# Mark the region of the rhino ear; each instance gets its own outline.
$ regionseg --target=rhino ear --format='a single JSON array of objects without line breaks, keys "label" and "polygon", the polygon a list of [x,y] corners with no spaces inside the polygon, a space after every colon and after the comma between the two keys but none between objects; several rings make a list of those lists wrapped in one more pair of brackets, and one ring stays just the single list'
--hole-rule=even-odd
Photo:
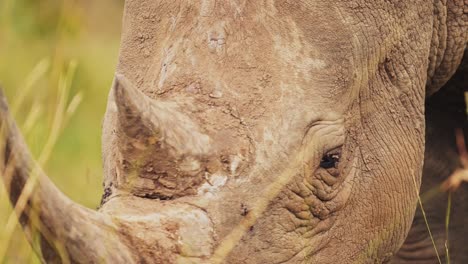
[{"label": "rhino ear", "polygon": [[127,137],[127,142],[118,142],[131,148],[145,148],[157,142],[170,150],[172,154],[177,156],[186,155],[203,155],[208,153],[210,148],[210,138],[206,135],[200,132],[198,126],[187,116],[179,111],[180,106],[174,102],[151,99],[139,90],[124,76],[120,74],[116,74],[113,87],[114,96],[118,112],[118,128],[119,132]]}]

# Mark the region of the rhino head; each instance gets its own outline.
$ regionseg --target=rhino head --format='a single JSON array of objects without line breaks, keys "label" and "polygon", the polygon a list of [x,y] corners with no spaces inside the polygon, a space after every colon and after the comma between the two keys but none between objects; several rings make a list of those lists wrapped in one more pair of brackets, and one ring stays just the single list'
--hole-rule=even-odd
[{"label": "rhino head", "polygon": [[[437,45],[439,37],[434,28],[436,6],[426,1],[312,1],[158,1],[126,0],[120,56],[103,125],[104,196],[98,213],[77,205],[62,195],[35,165],[9,113],[5,98],[0,102],[1,119],[6,140],[3,163],[11,200],[15,204],[32,171],[37,171],[39,180],[20,220],[27,230],[38,230],[42,242],[34,245],[46,261],[129,263],[320,263],[386,262],[398,250],[409,230],[417,201],[424,151],[424,97],[434,92],[451,76],[461,56],[456,42],[447,44],[451,58],[442,58]],[[29,227],[31,215],[38,215],[41,222]]]}]

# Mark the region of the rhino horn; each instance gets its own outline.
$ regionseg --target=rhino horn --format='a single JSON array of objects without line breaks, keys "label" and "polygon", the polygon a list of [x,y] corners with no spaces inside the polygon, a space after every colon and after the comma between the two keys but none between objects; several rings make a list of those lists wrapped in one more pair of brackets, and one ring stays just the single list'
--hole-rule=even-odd
[{"label": "rhino horn", "polygon": [[[28,237],[36,252],[42,252],[43,261],[54,262],[60,259],[64,260],[68,259],[70,263],[95,263],[108,258],[114,263],[130,263],[132,259],[130,252],[126,245],[119,239],[118,228],[109,216],[85,208],[73,202],[57,189],[35,162],[30,153],[9,111],[8,104],[0,88],[0,123],[2,139],[2,147],[0,153],[0,171],[11,201]],[[40,243],[34,240],[32,236],[38,233],[40,237]]]},{"label": "rhino horn", "polygon": [[152,99],[139,90],[124,76],[120,74],[116,74],[113,85],[114,93],[114,99],[116,103],[118,111],[118,126],[121,134],[127,135],[127,142],[119,142],[120,147],[124,147],[129,145],[128,138],[130,138],[131,144],[135,147],[145,148],[153,143],[158,142],[168,149],[176,156],[189,155],[203,155],[208,153],[210,148],[210,139],[207,135],[200,132],[198,127],[189,117],[178,110],[181,106],[175,102]]}]

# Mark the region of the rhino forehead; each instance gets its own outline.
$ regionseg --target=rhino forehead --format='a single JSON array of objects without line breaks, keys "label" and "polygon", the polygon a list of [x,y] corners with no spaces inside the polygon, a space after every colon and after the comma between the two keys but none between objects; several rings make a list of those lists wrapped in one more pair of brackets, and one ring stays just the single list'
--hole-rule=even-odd
[{"label": "rhino forehead", "polygon": [[[141,89],[153,97],[179,97],[184,89],[194,92],[200,91],[215,98],[231,96],[236,100],[253,97],[270,102],[281,94],[286,98],[296,102],[300,100],[310,98],[310,92],[322,90],[326,93],[335,95],[349,85],[345,82],[351,79],[352,74],[350,70],[351,36],[346,32],[347,22],[339,16],[338,8],[330,8],[326,14],[321,12],[326,8],[322,4],[306,8],[312,15],[297,14],[293,12],[297,7],[271,2],[261,4],[257,3],[228,4],[218,0],[215,7],[212,1],[204,2],[201,6],[184,3],[180,5],[159,5],[150,1],[143,4],[149,11],[143,11],[141,5],[127,8],[125,19],[128,26],[124,33],[118,71],[124,74]],[[286,94],[278,85],[270,85],[283,82],[290,94]],[[318,27],[309,26],[332,20],[334,24],[327,22]],[[266,103],[256,108],[264,108],[273,104]]]},{"label": "rhino forehead", "polygon": [[[20,217],[26,231],[36,228],[47,241],[57,241],[42,256],[56,261],[62,244],[71,262],[148,263],[219,263],[386,262],[397,249],[407,232],[418,196],[418,186],[424,153],[424,95],[429,54],[435,50],[445,58],[431,58],[429,72],[436,75],[430,91],[451,74],[446,60],[456,60],[454,34],[448,30],[455,7],[445,6],[436,11],[434,3],[426,1],[294,1],[286,0],[240,1],[230,0],[176,1],[127,0],[120,59],[103,130],[103,146],[106,181],[104,202],[99,212],[93,212],[74,204],[64,197],[35,165],[0,93],[0,120],[6,140],[1,166],[13,172],[3,174],[13,203],[21,202],[20,194],[29,188],[29,179],[37,179],[37,187],[25,202],[27,211]],[[22,221],[35,214],[40,221]],[[30,177],[31,171],[37,172],[40,177]]]},{"label": "rhino forehead", "polygon": [[[327,31],[339,30],[339,24],[316,29],[307,27],[306,23],[316,23],[327,20],[322,16],[309,20],[292,12],[291,6],[278,7],[269,2],[266,8],[251,8],[257,5],[250,3],[239,6],[217,5],[205,15],[199,15],[198,7],[185,4],[177,6],[146,2],[134,8],[127,8],[125,20],[128,27],[123,35],[121,57],[117,71],[134,85],[135,94],[159,102],[147,112],[156,112],[162,138],[150,131],[139,134],[139,140],[123,143],[119,134],[110,133],[125,124],[129,130],[147,125],[136,116],[140,124],[132,124],[128,121],[117,122],[111,97],[104,128],[104,157],[107,179],[120,189],[129,187],[137,196],[170,198],[199,193],[212,193],[205,183],[214,174],[247,177],[245,173],[250,168],[277,159],[287,152],[295,152],[311,121],[326,118],[325,113],[339,116],[353,99],[346,95],[352,81],[350,69],[352,62],[347,56],[349,40]],[[179,166],[185,159],[184,154],[196,154],[200,167],[189,173]],[[170,124],[170,116],[179,117],[174,110],[168,115],[164,115],[167,102],[172,102],[183,115]],[[266,130],[273,139],[274,144],[263,144]],[[326,46],[331,43],[341,45],[340,49],[331,49]],[[201,7],[209,11],[212,5],[206,1]],[[336,8],[327,16],[337,17]],[[165,130],[174,132],[175,137],[170,137],[171,133],[163,134]],[[222,13],[221,8],[234,12],[229,14]],[[144,147],[149,142],[158,143],[154,146]],[[318,38],[307,38],[311,34],[317,34]],[[142,5],[148,8],[150,12],[142,11]],[[150,149],[143,155],[141,149]],[[146,116],[146,111],[140,111],[142,116]],[[336,102],[344,98],[337,107]],[[160,187],[164,191],[154,191]]]}]

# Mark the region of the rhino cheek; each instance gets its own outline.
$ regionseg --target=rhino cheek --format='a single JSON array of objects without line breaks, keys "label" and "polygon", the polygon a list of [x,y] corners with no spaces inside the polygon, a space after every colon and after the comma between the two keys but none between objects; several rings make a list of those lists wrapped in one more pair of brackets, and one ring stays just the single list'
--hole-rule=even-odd
[{"label": "rhino cheek", "polygon": [[[300,260],[339,260],[345,255],[351,258],[363,251],[379,232],[394,229],[388,226],[396,217],[386,219],[383,207],[398,215],[397,197],[405,201],[409,195],[386,195],[392,192],[399,192],[409,181],[398,182],[404,175],[391,165],[395,160],[386,163],[375,160],[374,153],[383,161],[402,154],[402,151],[373,150],[372,144],[386,142],[402,143],[404,135],[394,129],[402,126],[394,122],[389,125],[387,109],[383,111],[372,104],[390,106],[386,101],[376,101],[375,97],[387,93],[382,87],[391,86],[377,73],[381,56],[386,55],[386,51],[370,58],[362,58],[369,49],[365,40],[356,44],[354,34],[362,32],[347,27],[354,17],[350,14],[347,22],[337,12],[335,21],[344,21],[342,27],[336,27],[336,23],[328,23],[331,15],[313,16],[314,23],[301,23],[293,18],[306,18],[310,15],[292,15],[273,21],[263,20],[265,28],[259,28],[258,32],[270,31],[247,45],[236,43],[236,30],[226,35],[208,33],[209,42],[207,47],[205,29],[202,25],[203,43],[197,46],[210,48],[197,50],[200,65],[206,65],[206,75],[200,74],[200,88],[205,90],[206,99],[199,94],[191,94],[199,105],[208,107],[226,105],[198,116],[198,124],[215,123],[219,127],[230,123],[218,123],[229,115],[234,116],[241,124],[254,129],[269,128],[264,134],[272,134],[269,141],[258,132],[250,140],[256,142],[255,158],[249,161],[253,164],[241,177],[215,171],[207,175],[208,181],[197,187],[197,199],[184,197],[177,198],[205,209],[212,220],[218,244],[214,257],[224,254],[233,262],[245,260],[250,262]],[[326,112],[330,109],[348,111],[352,102],[356,104],[351,114],[356,117],[346,128],[354,131],[350,133],[348,150],[354,151],[348,155],[350,167],[341,179],[335,180],[326,175],[306,173],[293,166],[299,146],[297,131],[305,131],[303,126],[295,126],[291,120],[305,114],[298,109],[307,108],[308,112]],[[181,69],[190,69],[193,59],[186,57],[178,45],[174,45],[170,54],[178,54],[177,62],[180,67],[164,76],[165,98],[185,97],[168,88],[171,81],[183,79]],[[155,71],[137,71],[127,70],[136,82],[143,84],[142,90],[152,90],[150,77],[138,73]],[[236,70],[236,77],[213,61],[219,62],[222,58],[236,66],[241,61],[249,71]],[[308,167],[316,167],[322,155],[321,142],[334,142],[330,139],[317,141],[310,156],[313,161]],[[252,90],[264,91],[255,94],[256,100],[243,102],[241,112],[233,108],[239,98],[243,101],[253,97]],[[259,87],[245,85],[259,83],[258,78],[264,74],[251,65],[265,67],[267,74]],[[304,8],[285,8],[281,7],[283,15],[289,10],[305,12]],[[383,251],[392,251],[388,244],[375,246]],[[329,247],[344,249],[339,254],[328,251]],[[411,163],[402,170],[417,169],[417,164]],[[218,43],[230,51],[218,53]],[[232,76],[230,82],[212,76]],[[141,63],[156,69],[160,63]],[[120,68],[124,73],[129,64],[122,62]],[[263,58],[246,55],[255,53],[266,55]],[[214,145],[224,143],[223,139],[214,139]],[[398,136],[392,138],[383,138],[390,132]],[[192,93],[196,85],[186,83]],[[161,48],[170,44],[160,40]],[[220,86],[223,82],[222,93],[215,92]],[[235,25],[226,20],[226,28]],[[275,179],[280,179],[280,184],[275,186]],[[222,247],[232,241],[233,246]],[[397,111],[406,111],[399,105]],[[329,34],[320,30],[339,33]],[[283,69],[291,69],[296,75]],[[405,211],[403,219],[410,215]],[[358,230],[369,230],[366,234]],[[134,48],[127,44],[127,50]],[[330,26],[318,27],[313,24]],[[247,46],[250,52],[244,52]],[[274,69],[278,65],[282,70]],[[356,145],[364,146],[360,150]]]}]

